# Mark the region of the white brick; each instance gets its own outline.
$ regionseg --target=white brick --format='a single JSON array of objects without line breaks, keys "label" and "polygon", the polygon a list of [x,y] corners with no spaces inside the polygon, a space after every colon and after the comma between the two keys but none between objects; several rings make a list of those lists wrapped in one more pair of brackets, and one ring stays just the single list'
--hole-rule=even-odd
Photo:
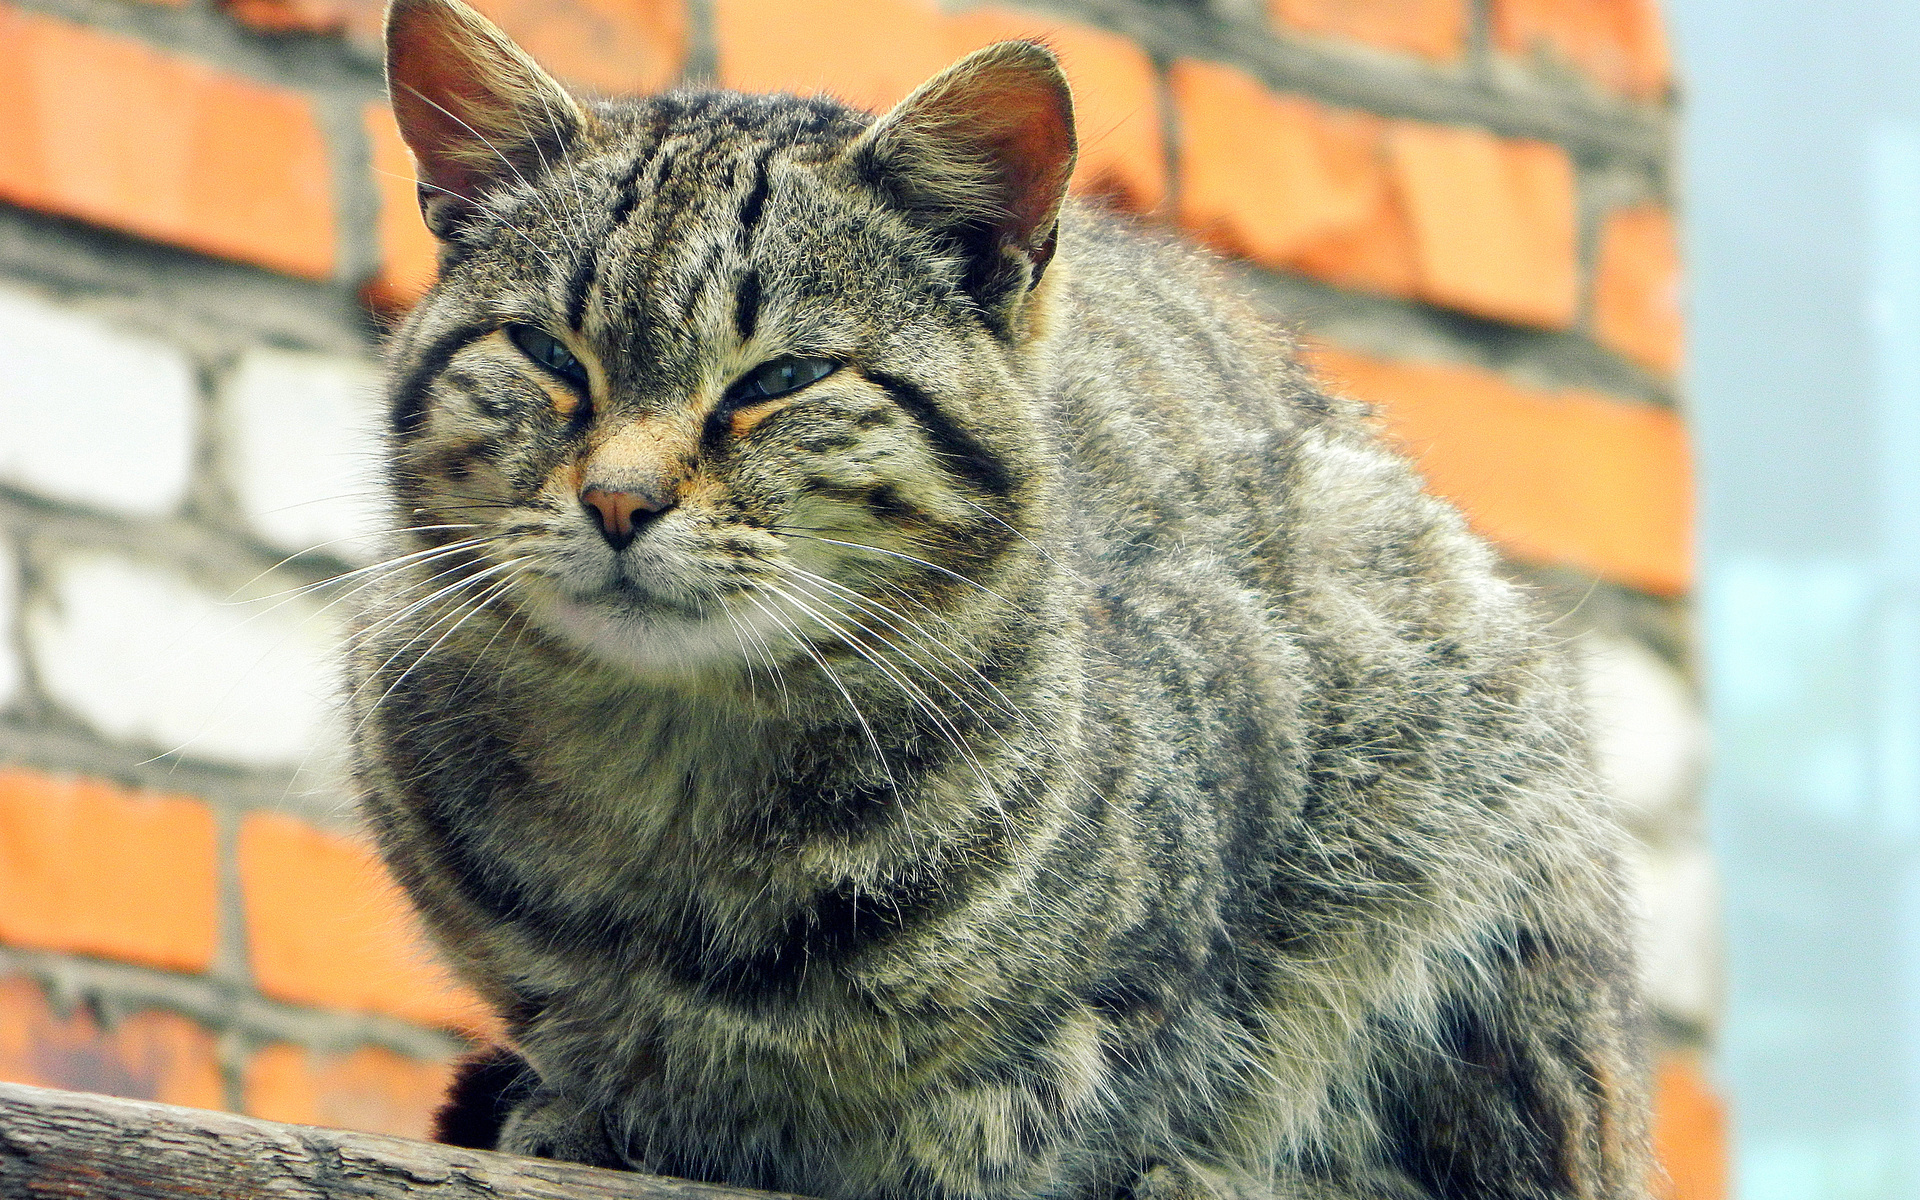
[{"label": "white brick", "polygon": [[1664,848],[1639,847],[1632,859],[1631,878],[1642,923],[1641,964],[1648,1002],[1670,1015],[1705,1028],[1713,1028],[1721,1007],[1720,898],[1717,873],[1712,857],[1704,845],[1688,844]]},{"label": "white brick", "polygon": [[21,679],[13,635],[18,607],[18,580],[11,546],[0,540],[0,707],[4,707],[16,694]]},{"label": "white brick", "polygon": [[104,556],[85,556],[62,562],[51,573],[50,596],[28,608],[27,643],[39,676],[52,696],[107,736],[163,751],[250,765],[295,764],[326,740],[336,703],[333,666],[335,630],[305,599],[235,602],[207,592],[170,573]]},{"label": "white brick", "polygon": [[244,516],[266,542],[292,553],[319,548],[352,559],[365,559],[374,547],[373,535],[386,523],[379,497],[379,376],[366,363],[322,355],[262,349],[247,353],[226,390],[226,407],[233,432],[230,471]]},{"label": "white brick", "polygon": [[195,433],[195,372],[185,355],[167,343],[122,329],[100,318],[47,303],[20,290],[0,288],[0,481],[55,499],[150,516],[172,513],[184,498],[190,473]]},{"label": "white brick", "polygon": [[1686,799],[1694,788],[1702,763],[1705,736],[1703,720],[1683,680],[1665,661],[1638,642],[1595,634],[1585,647],[1585,690],[1602,779],[1627,816],[1649,816]]}]

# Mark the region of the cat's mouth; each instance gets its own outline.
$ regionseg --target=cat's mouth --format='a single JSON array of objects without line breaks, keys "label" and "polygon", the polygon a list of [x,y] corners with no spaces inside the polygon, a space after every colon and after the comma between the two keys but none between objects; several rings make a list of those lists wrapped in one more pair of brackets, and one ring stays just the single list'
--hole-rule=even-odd
[{"label": "cat's mouth", "polygon": [[613,548],[585,538],[554,539],[532,551],[542,563],[518,590],[518,605],[529,620],[592,659],[627,667],[645,675],[708,676],[771,668],[778,660],[836,655],[840,642],[833,630],[852,628],[834,618],[847,605],[835,580],[837,555],[828,544],[808,540],[795,549],[734,526],[712,535],[663,521],[626,546]]},{"label": "cat's mouth", "polygon": [[687,675],[705,673],[740,660],[737,636],[729,632],[727,616],[685,603],[664,599],[629,579],[584,594],[560,587],[536,588],[525,607],[537,623],[595,659],[631,668],[643,674]]},{"label": "cat's mouth", "polygon": [[531,581],[522,593],[521,608],[535,623],[596,660],[627,667],[645,675],[693,676],[740,670],[745,660],[743,648],[766,636],[760,609],[748,598],[752,591],[735,585],[695,589],[660,566],[620,562],[584,577],[548,574]]},{"label": "cat's mouth", "polygon": [[667,563],[621,553],[586,570],[567,571],[550,576],[549,601],[558,608],[601,614],[607,619],[653,626],[675,622],[703,621],[712,616],[718,599],[696,580],[691,584]]}]

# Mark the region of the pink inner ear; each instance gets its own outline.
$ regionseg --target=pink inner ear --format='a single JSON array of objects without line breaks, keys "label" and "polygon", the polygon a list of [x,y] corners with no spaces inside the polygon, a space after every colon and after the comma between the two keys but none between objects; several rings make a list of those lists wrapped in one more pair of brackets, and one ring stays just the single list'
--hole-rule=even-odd
[{"label": "pink inner ear", "polygon": [[486,99],[478,81],[482,71],[467,48],[457,44],[442,22],[432,18],[431,8],[405,27],[397,20],[390,32],[389,72],[394,110],[402,135],[418,161],[424,182],[460,195],[471,195],[470,188],[482,178],[475,151],[485,150],[485,120],[479,115]]},{"label": "pink inner ear", "polygon": [[1021,86],[997,88],[975,97],[976,112],[988,117],[993,127],[985,139],[1001,171],[1008,212],[1014,218],[1013,240],[1030,249],[1057,210],[1065,192],[1076,149],[1070,116],[1053,90],[1022,79]]},{"label": "pink inner ear", "polygon": [[930,149],[944,145],[958,152],[953,158],[981,162],[993,171],[991,195],[975,195],[1004,215],[998,223],[1000,236],[1041,261],[1073,167],[1076,150],[1071,97],[1056,60],[1045,48],[1033,43],[1004,42],[969,55],[907,99],[881,124]]},{"label": "pink inner ear", "polygon": [[516,169],[513,159],[556,122],[571,128],[579,118],[576,104],[480,14],[446,0],[396,0],[390,13],[387,34],[389,88],[397,122],[418,163],[424,183],[468,199],[491,178]]}]

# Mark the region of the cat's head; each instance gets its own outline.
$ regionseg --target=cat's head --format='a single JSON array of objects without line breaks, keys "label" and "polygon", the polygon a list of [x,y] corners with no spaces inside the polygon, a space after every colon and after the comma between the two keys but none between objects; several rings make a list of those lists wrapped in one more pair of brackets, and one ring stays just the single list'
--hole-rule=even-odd
[{"label": "cat's head", "polygon": [[488,574],[469,586],[598,655],[652,672],[727,669],[760,652],[853,640],[882,620],[873,607],[937,606],[971,590],[1023,541],[1047,464],[1029,385],[1065,189],[1076,155],[1069,92],[1053,55],[1034,43],[1006,42],[968,56],[878,119],[826,100],[693,91],[592,103],[571,96],[500,31],[458,0],[396,0],[387,17],[389,87],[396,118],[419,167],[421,212],[441,244],[441,274],[395,343],[391,392],[393,481],[401,515],[423,542],[456,543]]}]

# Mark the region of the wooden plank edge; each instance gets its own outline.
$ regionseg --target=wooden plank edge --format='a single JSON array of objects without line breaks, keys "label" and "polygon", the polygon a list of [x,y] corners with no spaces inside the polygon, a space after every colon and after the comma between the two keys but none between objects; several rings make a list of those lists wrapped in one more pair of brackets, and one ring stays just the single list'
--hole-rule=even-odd
[{"label": "wooden plank edge", "polygon": [[227,1113],[0,1082],[0,1198],[86,1197],[90,1200],[336,1200],[395,1200],[425,1197],[434,1200],[770,1200],[773,1194],[447,1146],[376,1134],[279,1123]]}]

